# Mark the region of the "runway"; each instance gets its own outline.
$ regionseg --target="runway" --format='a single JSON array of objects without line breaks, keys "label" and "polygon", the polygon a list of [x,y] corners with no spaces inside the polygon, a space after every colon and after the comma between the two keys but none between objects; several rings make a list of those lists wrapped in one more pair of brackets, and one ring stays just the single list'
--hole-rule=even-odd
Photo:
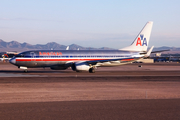
[{"label": "runway", "polygon": [[139,64],[132,64],[115,67],[101,68],[97,69],[95,73],[82,72],[78,73],[73,71],[70,69],[63,71],[56,71],[48,69],[36,68],[31,68],[28,73],[24,73],[16,67],[7,63],[0,63],[0,103],[0,118],[3,120],[16,119],[18,120],[23,119],[42,119],[46,120],[59,119],[107,119],[133,119],[137,120],[142,119],[180,119],[180,63],[166,63],[142,64],[142,67],[138,67]]}]

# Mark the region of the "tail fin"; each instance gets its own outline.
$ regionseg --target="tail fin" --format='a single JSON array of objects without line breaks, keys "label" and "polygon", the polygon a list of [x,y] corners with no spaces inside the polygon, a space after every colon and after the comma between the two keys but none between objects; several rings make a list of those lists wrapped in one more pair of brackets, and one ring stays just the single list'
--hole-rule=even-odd
[{"label": "tail fin", "polygon": [[118,50],[131,51],[139,51],[146,52],[148,47],[150,36],[152,28],[153,23],[154,22],[151,21],[147,22],[147,23],[138,35],[131,45],[127,47],[120,49]]}]

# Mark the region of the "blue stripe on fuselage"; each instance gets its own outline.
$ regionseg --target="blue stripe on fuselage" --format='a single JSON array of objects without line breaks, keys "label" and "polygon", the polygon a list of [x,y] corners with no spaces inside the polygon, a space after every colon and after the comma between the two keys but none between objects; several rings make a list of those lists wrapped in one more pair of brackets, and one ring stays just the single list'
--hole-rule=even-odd
[{"label": "blue stripe on fuselage", "polygon": [[[118,57],[131,57],[132,55],[136,55],[138,54],[139,56],[139,52],[119,51],[121,50],[77,50],[79,51],[75,50],[37,50],[33,51],[29,51],[23,52],[17,55],[17,57],[21,57],[30,58],[32,57],[37,58],[44,58],[48,57],[55,58],[82,58],[80,57],[92,58],[97,57],[95,58],[100,58],[104,57],[102,58]],[[44,53],[46,53],[45,55],[39,55],[39,52]],[[58,55],[53,55],[53,53],[59,53],[63,53]],[[48,55],[47,53],[52,53]]]}]

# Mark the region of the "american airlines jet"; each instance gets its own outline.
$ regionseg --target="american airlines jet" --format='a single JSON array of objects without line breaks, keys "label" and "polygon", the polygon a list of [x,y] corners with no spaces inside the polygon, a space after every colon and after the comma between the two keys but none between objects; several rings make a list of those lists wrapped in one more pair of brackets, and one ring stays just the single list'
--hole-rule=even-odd
[{"label": "american airlines jet", "polygon": [[54,70],[64,70],[70,67],[75,71],[79,72],[82,71],[90,71],[88,72],[93,73],[95,72],[95,68],[105,66],[115,66],[120,65],[127,64],[142,58],[147,57],[150,55],[154,46],[151,47],[149,51],[147,51],[148,46],[153,22],[149,21],[151,22],[147,22],[147,23],[138,35],[130,46],[117,50],[40,50],[28,51],[20,53],[10,60],[10,64],[11,63],[15,65],[19,67],[17,68],[23,69],[26,73],[28,68],[47,67],[49,67]]}]

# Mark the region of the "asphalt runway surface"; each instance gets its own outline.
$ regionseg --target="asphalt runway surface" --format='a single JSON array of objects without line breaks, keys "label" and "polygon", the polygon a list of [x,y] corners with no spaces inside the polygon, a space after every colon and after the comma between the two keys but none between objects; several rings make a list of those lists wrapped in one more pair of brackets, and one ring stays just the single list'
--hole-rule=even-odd
[{"label": "asphalt runway surface", "polygon": [[90,120],[94,119],[111,120],[121,119],[130,120],[152,120],[156,119],[179,120],[180,118],[180,63],[165,63],[141,64],[142,67],[138,67],[140,64],[132,64],[115,67],[108,67],[98,68],[95,73],[82,72],[78,73],[69,69],[62,71],[57,71],[48,69],[36,68],[32,68],[26,73],[11,64],[0,62],[0,120],[41,120],[71,120],[69,119],[82,120],[86,119]]}]

